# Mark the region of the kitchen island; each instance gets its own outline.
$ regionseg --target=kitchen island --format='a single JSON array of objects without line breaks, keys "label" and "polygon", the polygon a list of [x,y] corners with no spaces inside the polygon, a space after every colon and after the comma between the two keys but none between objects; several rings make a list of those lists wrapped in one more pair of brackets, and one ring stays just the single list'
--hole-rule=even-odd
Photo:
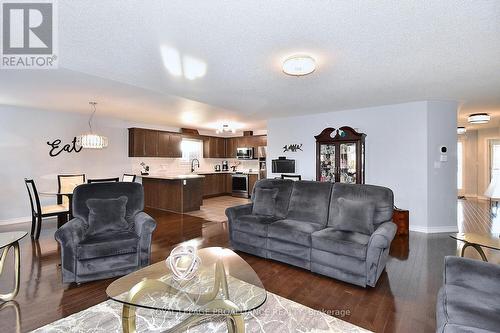
[{"label": "kitchen island", "polygon": [[181,213],[199,210],[202,204],[203,196],[203,184],[204,176],[191,174],[189,175],[177,175],[173,176],[161,175],[137,175],[142,178],[142,182],[144,189],[144,195],[145,207]]}]

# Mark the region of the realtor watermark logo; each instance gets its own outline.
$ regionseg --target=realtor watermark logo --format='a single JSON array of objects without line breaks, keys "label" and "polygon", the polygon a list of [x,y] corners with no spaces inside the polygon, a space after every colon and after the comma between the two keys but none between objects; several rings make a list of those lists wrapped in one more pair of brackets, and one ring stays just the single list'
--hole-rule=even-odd
[{"label": "realtor watermark logo", "polygon": [[24,0],[10,1],[5,0],[0,1],[1,7],[2,28],[1,59],[0,68],[5,69],[48,69],[57,68],[58,64],[57,15],[57,4],[56,0]]}]

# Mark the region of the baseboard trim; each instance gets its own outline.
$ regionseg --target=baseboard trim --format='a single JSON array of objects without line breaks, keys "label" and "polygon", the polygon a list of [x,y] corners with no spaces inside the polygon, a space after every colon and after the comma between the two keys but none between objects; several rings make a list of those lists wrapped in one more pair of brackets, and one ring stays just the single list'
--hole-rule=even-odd
[{"label": "baseboard trim", "polygon": [[458,226],[447,226],[431,227],[411,226],[410,227],[410,231],[416,232],[427,233],[451,233],[458,232]]},{"label": "baseboard trim", "polygon": [[[10,219],[4,220],[0,220],[0,225],[14,225],[24,223],[29,223],[31,226],[31,216],[27,217],[23,217]],[[57,219],[57,217],[48,217],[44,218],[44,222],[45,221],[47,220],[52,221]]]},{"label": "baseboard trim", "polygon": [[21,218],[16,218],[4,220],[0,220],[0,225],[8,225],[24,223],[31,222],[31,217],[19,217]]}]

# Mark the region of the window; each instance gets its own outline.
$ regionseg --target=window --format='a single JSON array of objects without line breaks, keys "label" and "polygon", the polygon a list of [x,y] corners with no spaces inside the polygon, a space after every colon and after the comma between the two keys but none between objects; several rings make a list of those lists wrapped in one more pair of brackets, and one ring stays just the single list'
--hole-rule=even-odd
[{"label": "window", "polygon": [[500,176],[500,140],[490,140],[491,153],[490,154],[490,165],[491,163],[490,169],[491,167],[490,174],[490,180],[491,180],[496,177]]},{"label": "window", "polygon": [[183,162],[188,162],[192,160],[193,159],[199,159],[202,157],[203,153],[203,142],[199,140],[187,139],[182,139],[181,145],[182,157],[183,158],[181,158]]},{"label": "window", "polygon": [[462,190],[463,186],[463,143],[458,141],[457,146],[457,188]]}]

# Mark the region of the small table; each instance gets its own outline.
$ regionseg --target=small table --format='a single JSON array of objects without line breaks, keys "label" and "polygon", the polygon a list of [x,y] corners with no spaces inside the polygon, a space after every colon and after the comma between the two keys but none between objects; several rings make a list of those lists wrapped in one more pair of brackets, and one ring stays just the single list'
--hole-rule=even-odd
[{"label": "small table", "polygon": [[228,332],[241,333],[246,332],[242,314],[257,309],[265,303],[267,294],[262,283],[255,272],[244,260],[231,250],[218,247],[210,247],[196,251],[202,261],[196,274],[190,281],[175,280],[172,273],[163,261],[134,272],[111,283],[106,290],[108,297],[123,304],[122,317],[123,332],[129,333],[136,332],[135,313],[137,307],[145,308],[158,311],[166,311],[191,314],[187,318],[164,332],[180,332],[189,327],[215,317],[224,317],[228,326]]},{"label": "small table", "polygon": [[463,257],[466,248],[470,246],[474,248],[480,255],[483,261],[487,262],[488,261],[481,247],[489,248],[495,250],[500,250],[500,238],[487,234],[467,233],[457,233],[449,235],[452,238],[464,242],[461,252],[460,256]]},{"label": "small table", "polygon": [[28,234],[26,233],[28,232],[20,231],[18,232],[6,232],[0,233],[0,249],[2,249],[2,253],[0,259],[0,274],[3,272],[5,261],[10,248],[13,248],[14,252],[15,268],[15,284],[14,289],[12,292],[4,294],[0,294],[0,301],[6,302],[11,300],[18,294],[20,281],[20,256],[19,241]]}]

